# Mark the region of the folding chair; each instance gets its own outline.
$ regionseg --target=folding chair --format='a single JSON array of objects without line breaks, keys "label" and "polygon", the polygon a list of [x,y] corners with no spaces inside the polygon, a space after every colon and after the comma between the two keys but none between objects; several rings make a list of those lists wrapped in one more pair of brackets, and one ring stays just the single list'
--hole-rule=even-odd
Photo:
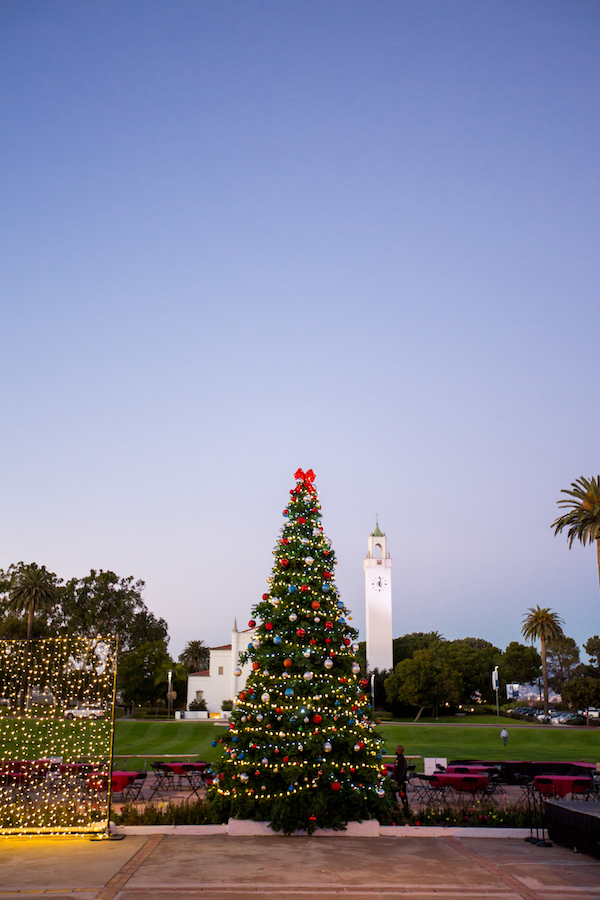
[{"label": "folding chair", "polygon": [[155,775],[155,781],[152,788],[152,792],[149,799],[152,800],[156,795],[161,800],[165,799],[164,795],[174,788],[174,778],[173,774],[167,767],[165,763],[161,762],[152,762],[151,767]]},{"label": "folding chair", "polygon": [[540,794],[544,797],[553,798],[555,797],[555,789],[552,780],[548,777],[538,776],[535,781],[535,786]]},{"label": "folding chair", "polygon": [[134,780],[125,787],[122,793],[123,800],[130,801],[135,801],[143,799],[143,790],[147,776],[147,772],[138,772],[135,776]]},{"label": "folding chair", "polygon": [[578,798],[588,800],[589,798],[589,793],[591,788],[590,779],[586,778],[579,779],[575,779],[572,786],[571,795],[571,801]]},{"label": "folding chair", "polygon": [[480,787],[480,781],[478,777],[466,775],[462,779],[456,786],[456,790],[459,796],[459,801],[465,801],[465,795],[469,795],[472,801],[478,793],[483,793],[484,789]]}]

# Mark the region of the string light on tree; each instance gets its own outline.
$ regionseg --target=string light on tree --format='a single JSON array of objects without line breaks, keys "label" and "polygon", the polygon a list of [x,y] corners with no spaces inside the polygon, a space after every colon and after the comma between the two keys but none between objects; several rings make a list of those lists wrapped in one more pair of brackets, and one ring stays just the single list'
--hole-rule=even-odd
[{"label": "string light on tree", "polygon": [[345,823],[377,817],[386,804],[382,742],[373,730],[365,687],[356,658],[356,632],[349,624],[350,617],[335,585],[335,554],[321,524],[321,507],[314,484],[314,472],[297,469],[296,482],[283,513],[284,521],[274,552],[275,559],[267,592],[254,607],[250,627],[255,628],[255,636],[239,662],[252,661],[252,671],[244,690],[237,696],[227,735],[219,740],[224,752],[210,798],[223,815],[271,821],[274,828],[288,833],[301,828],[311,833],[316,827],[343,827]]}]

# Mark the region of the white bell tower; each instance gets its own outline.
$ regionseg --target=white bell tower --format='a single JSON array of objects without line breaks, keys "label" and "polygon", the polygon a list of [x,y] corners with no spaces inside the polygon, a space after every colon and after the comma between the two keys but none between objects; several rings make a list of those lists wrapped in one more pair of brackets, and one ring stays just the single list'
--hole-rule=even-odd
[{"label": "white bell tower", "polygon": [[365,573],[366,605],[366,653],[369,669],[393,670],[392,602],[391,579],[391,558],[387,550],[386,535],[380,531],[377,521],[375,530],[370,534],[368,541],[368,551],[363,566]]}]

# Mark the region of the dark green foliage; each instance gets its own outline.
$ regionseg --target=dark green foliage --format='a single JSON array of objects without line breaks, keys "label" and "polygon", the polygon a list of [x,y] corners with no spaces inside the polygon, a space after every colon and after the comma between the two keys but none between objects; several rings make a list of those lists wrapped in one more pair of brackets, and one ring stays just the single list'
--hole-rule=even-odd
[{"label": "dark green foliage", "polygon": [[558,637],[547,642],[547,656],[548,684],[561,695],[565,686],[571,680],[580,661],[580,651],[574,639],[563,634]]},{"label": "dark green foliage", "polygon": [[412,658],[416,650],[429,649],[437,645],[445,639],[437,632],[431,632],[427,633],[412,633],[404,635],[393,640],[393,657],[394,667],[400,662],[405,659]]},{"label": "dark green foliage", "polygon": [[569,683],[564,686],[563,693],[563,698],[577,708],[585,710],[589,707],[600,707],[600,679],[589,675],[577,675]]},{"label": "dark green foliage", "polygon": [[70,579],[62,588],[60,609],[52,624],[61,632],[88,636],[107,634],[118,635],[120,653],[139,647],[143,643],[168,641],[167,623],[162,619],[158,619],[147,609],[141,595],[145,585],[141,580],[135,581],[132,576],[123,578],[110,571],[92,570],[87,577]]},{"label": "dark green foliage", "polygon": [[163,641],[143,643],[140,647],[125,654],[120,660],[118,674],[120,688],[124,702],[140,705],[149,702],[154,703],[165,695],[166,689],[166,683],[156,683],[156,674],[158,670],[172,662],[166,650]]},{"label": "dark green foliage", "polygon": [[503,683],[532,684],[536,682],[541,675],[541,656],[535,647],[521,644],[513,640],[506,648],[501,657],[500,664],[500,672]]},{"label": "dark green foliage", "polygon": [[385,686],[389,702],[400,701],[418,708],[415,722],[419,719],[426,707],[438,708],[446,703],[454,704],[458,703],[461,695],[462,681],[460,673],[454,668],[452,659],[445,652],[445,643],[440,642],[435,648],[417,650],[412,656],[397,664],[393,674],[386,679]]}]

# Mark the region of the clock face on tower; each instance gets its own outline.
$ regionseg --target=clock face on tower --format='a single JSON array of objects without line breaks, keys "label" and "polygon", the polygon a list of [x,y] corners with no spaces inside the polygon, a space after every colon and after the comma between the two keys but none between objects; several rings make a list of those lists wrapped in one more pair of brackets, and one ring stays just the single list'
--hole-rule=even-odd
[{"label": "clock face on tower", "polygon": [[387,587],[387,581],[380,576],[376,576],[376,577],[372,579],[371,584],[372,588],[377,591],[384,591]]}]

